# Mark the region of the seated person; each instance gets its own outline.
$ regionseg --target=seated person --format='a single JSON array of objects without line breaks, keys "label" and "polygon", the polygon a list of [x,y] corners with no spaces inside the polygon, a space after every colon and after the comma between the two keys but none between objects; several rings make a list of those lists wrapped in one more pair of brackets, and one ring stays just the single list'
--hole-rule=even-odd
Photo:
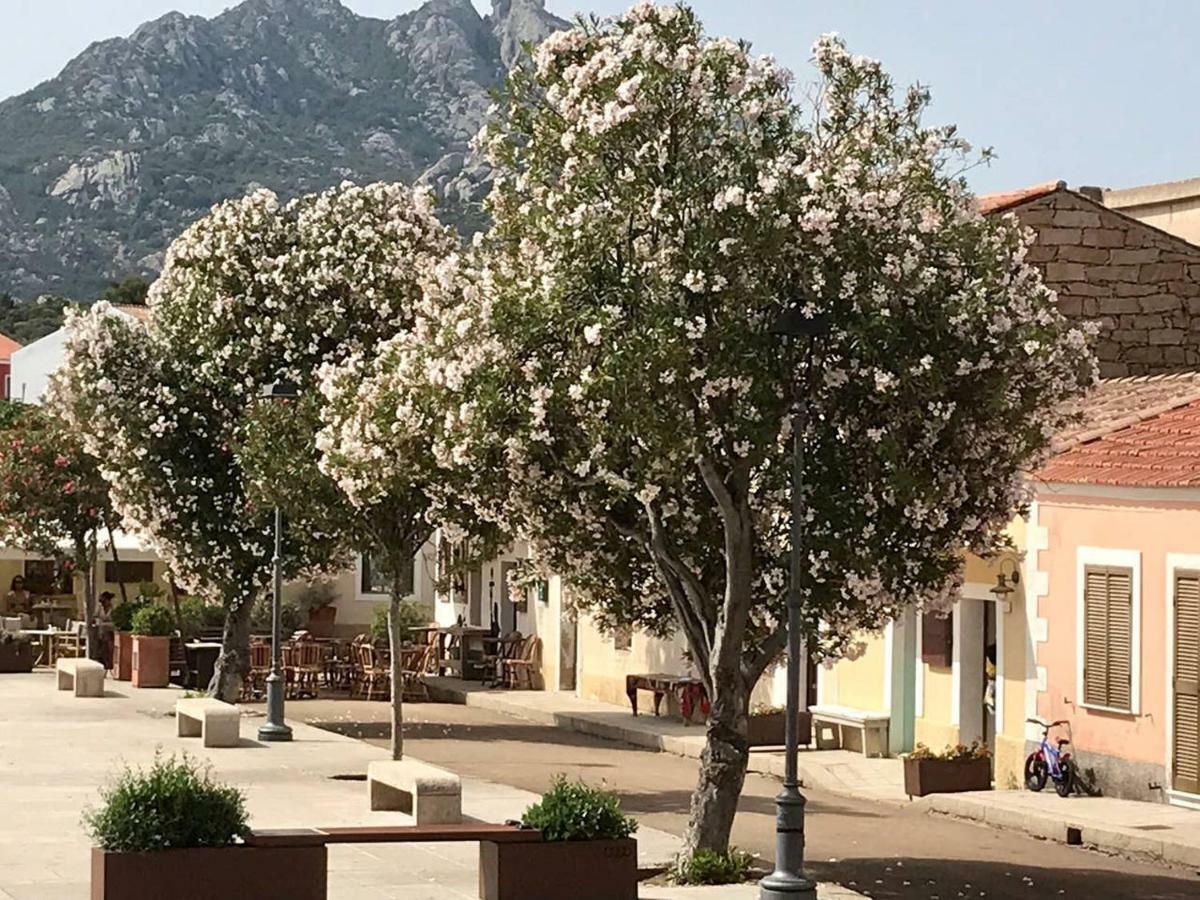
[{"label": "seated person", "polygon": [[26,589],[24,577],[17,574],[10,583],[10,591],[5,595],[3,607],[0,611],[7,616],[30,615],[33,609],[33,600],[31,592]]},{"label": "seated person", "polygon": [[100,661],[107,667],[111,667],[114,633],[112,618],[112,612],[115,596],[110,590],[101,593],[98,599],[99,607],[94,616],[94,622],[100,639]]}]

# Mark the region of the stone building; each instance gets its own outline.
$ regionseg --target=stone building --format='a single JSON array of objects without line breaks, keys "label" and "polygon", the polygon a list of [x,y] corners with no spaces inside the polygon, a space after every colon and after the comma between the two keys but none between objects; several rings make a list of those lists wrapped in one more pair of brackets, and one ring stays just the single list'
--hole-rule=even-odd
[{"label": "stone building", "polygon": [[1160,374],[1200,368],[1200,247],[1104,203],[1104,193],[1091,187],[1073,191],[1060,181],[980,198],[980,209],[989,215],[1010,212],[1038,233],[1029,258],[1042,268],[1046,283],[1057,292],[1061,311],[1072,318],[1099,322],[1100,334],[1096,348],[1103,378]]}]

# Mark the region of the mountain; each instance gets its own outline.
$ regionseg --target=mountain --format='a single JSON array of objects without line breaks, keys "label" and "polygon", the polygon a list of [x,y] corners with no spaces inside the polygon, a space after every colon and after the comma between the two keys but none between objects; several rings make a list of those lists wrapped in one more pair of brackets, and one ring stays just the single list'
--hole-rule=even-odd
[{"label": "mountain", "polygon": [[482,17],[470,0],[430,0],[417,10],[388,21],[358,16],[335,0],[248,0],[211,19],[172,13],[139,27],[131,36],[94,43],[48,82],[0,104],[0,292],[27,297],[47,293],[84,298],[126,274],[153,275],[172,237],[215,203],[261,184],[287,196],[321,189],[342,181],[423,180],[439,189],[454,221],[466,229],[478,224],[478,188],[487,170],[468,154],[468,142],[481,126],[494,89],[527,41],[536,42],[567,24],[545,11],[544,0],[494,0],[491,14]]}]

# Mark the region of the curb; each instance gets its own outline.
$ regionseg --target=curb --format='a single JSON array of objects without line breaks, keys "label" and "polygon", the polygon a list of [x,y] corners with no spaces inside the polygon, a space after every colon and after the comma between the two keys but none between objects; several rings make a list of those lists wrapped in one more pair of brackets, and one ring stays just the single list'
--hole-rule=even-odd
[{"label": "curb", "polygon": [[[981,799],[947,794],[934,794],[917,801],[932,812],[952,817],[980,822],[995,828],[1018,831],[1040,838],[1067,844],[1083,844],[1117,854],[1143,856],[1155,860],[1192,868],[1200,867],[1200,846],[1152,836],[1153,832],[1145,833],[1104,825],[1066,809],[1064,815],[1041,814],[995,806]],[[1064,806],[1072,801],[1064,800]]]}]

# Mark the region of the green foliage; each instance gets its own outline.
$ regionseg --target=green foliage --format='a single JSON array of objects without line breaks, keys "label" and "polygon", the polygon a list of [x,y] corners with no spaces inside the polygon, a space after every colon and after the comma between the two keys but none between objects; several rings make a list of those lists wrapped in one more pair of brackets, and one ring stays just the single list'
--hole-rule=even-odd
[{"label": "green foliage", "polygon": [[219,617],[214,624],[221,625],[224,621],[225,613],[221,607],[211,605],[196,597],[186,597],[180,600],[180,625],[181,633],[184,638],[193,638],[198,636],[203,628],[213,625],[214,616],[210,611],[215,611]]},{"label": "green foliage", "polygon": [[146,299],[150,284],[147,280],[139,276],[133,275],[126,277],[119,282],[113,280],[96,298],[96,302],[107,302],[112,305],[125,306],[140,306],[145,305]]},{"label": "green foliage", "polygon": [[145,602],[156,602],[162,598],[165,594],[163,587],[156,582],[149,581],[139,583],[139,597]]},{"label": "green foliage", "polygon": [[732,847],[724,851],[705,849],[698,850],[691,856],[679,856],[672,874],[672,880],[679,884],[688,885],[723,885],[743,883],[751,879],[753,872],[754,856]]},{"label": "green foliage", "polygon": [[132,630],[135,635],[154,636],[169,636],[175,631],[176,623],[173,614],[166,607],[156,604],[147,604],[135,612],[132,621]]},{"label": "green foliage", "polygon": [[98,846],[106,850],[122,852],[140,852],[182,848],[228,846],[248,834],[248,821],[243,794],[238,789],[212,781],[210,770],[184,754],[181,758],[158,756],[147,771],[124,769],[110,786],[101,791],[101,807],[84,812],[84,821],[92,838]]},{"label": "green foliage", "polygon": [[306,584],[298,596],[298,602],[302,610],[306,613],[327,607],[334,603],[338,595],[336,588],[330,581],[318,580]]},{"label": "green foliage", "polygon": [[613,792],[591,787],[581,781],[573,782],[560,774],[540,801],[527,809],[522,820],[525,826],[539,830],[546,841],[612,840],[628,838],[636,832],[638,826],[635,819],[622,813],[618,796]]},{"label": "green foliage", "polygon": [[991,751],[985,742],[975,740],[969,745],[961,743],[952,746],[947,744],[941,752],[934,751],[925,744],[918,742],[908,756],[913,759],[924,760],[961,761],[990,758]]},{"label": "green foliage", "polygon": [[66,303],[65,299],[44,297],[34,300],[19,300],[6,293],[0,293],[0,332],[9,336],[21,343],[26,344],[41,338],[59,328],[63,320],[63,308]]},{"label": "green foliage", "polygon": [[[411,637],[408,632],[411,628],[423,627],[429,623],[429,617],[415,601],[405,600],[398,605],[398,619],[403,639],[407,640]],[[374,609],[369,632],[373,641],[384,642],[388,641],[388,604],[379,604]]]},{"label": "green foliage", "polygon": [[11,400],[0,399],[0,429],[7,429],[17,424],[25,407],[23,404]]},{"label": "green foliage", "polygon": [[126,632],[132,631],[134,615],[146,605],[141,600],[132,600],[118,604],[114,607],[111,616],[113,626],[115,631]]},{"label": "green foliage", "polygon": [[[306,619],[306,613],[295,600],[290,598],[284,600],[281,605],[281,633],[286,637],[303,627]],[[272,626],[272,603],[270,595],[264,595],[256,600],[251,616],[251,625],[254,630],[260,632],[269,632]]]}]

